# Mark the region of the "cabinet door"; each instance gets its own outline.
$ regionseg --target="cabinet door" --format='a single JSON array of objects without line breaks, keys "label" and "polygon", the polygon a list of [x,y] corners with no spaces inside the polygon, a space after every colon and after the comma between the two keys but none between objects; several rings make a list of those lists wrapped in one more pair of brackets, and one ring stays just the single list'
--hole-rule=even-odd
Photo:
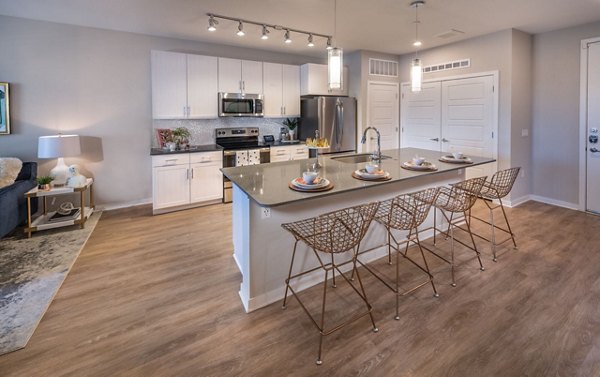
[{"label": "cabinet door", "polygon": [[263,71],[262,62],[250,61],[242,61],[241,65],[242,67],[242,92],[246,93],[255,94],[263,94]]},{"label": "cabinet door", "polygon": [[291,159],[291,155],[290,150],[288,147],[271,147],[270,150],[270,162],[288,161]]},{"label": "cabinet door", "polygon": [[191,203],[195,203],[212,200],[222,199],[223,185],[222,173],[220,171],[221,163],[217,161],[209,161],[205,163],[195,163],[191,164],[191,178],[190,199]]},{"label": "cabinet door", "polygon": [[309,159],[309,151],[308,147],[304,146],[296,146],[292,148],[291,149],[291,160]]},{"label": "cabinet door", "polygon": [[282,64],[268,63],[264,62],[263,65],[263,75],[264,97],[264,117],[281,117],[283,114],[282,91]]},{"label": "cabinet door", "polygon": [[240,93],[242,90],[242,74],[241,61],[237,59],[222,58],[218,58],[218,87],[220,92]]},{"label": "cabinet door", "polygon": [[282,73],[283,81],[282,90],[284,114],[285,117],[300,117],[300,67],[292,65],[282,65]]},{"label": "cabinet door", "polygon": [[187,115],[187,93],[186,54],[157,51],[151,51],[152,99],[152,113],[154,119],[174,119],[185,118]]},{"label": "cabinet door", "polygon": [[348,70],[346,66],[344,68],[343,90],[329,90],[328,85],[328,69],[327,65],[313,64],[305,64],[301,66],[301,95],[335,95],[346,96],[348,93]]},{"label": "cabinet door", "polygon": [[218,81],[217,76],[218,72],[217,65],[217,57],[194,55],[187,55],[187,80],[189,118],[218,118]]},{"label": "cabinet door", "polygon": [[190,200],[190,186],[188,177],[189,173],[189,164],[184,165],[166,166],[153,168],[153,208],[156,209],[172,207],[189,204]]}]

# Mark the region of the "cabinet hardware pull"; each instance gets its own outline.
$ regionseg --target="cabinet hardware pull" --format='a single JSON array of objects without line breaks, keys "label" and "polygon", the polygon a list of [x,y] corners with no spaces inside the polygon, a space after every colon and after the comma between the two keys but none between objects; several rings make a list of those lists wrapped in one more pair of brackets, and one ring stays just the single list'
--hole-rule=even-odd
[{"label": "cabinet hardware pull", "polygon": [[433,138],[429,140],[434,141],[438,142],[439,140],[439,138]]},{"label": "cabinet hardware pull", "polygon": [[450,141],[444,138],[442,138],[442,142],[448,142]]},{"label": "cabinet hardware pull", "polygon": [[194,179],[194,168],[189,169],[191,170],[191,178]]}]

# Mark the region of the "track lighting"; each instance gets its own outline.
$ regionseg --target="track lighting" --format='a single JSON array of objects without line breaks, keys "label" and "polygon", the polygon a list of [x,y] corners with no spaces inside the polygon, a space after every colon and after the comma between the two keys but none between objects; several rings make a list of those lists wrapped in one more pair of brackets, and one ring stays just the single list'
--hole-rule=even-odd
[{"label": "track lighting", "polygon": [[245,32],[243,30],[243,26],[242,21],[239,21],[238,28],[238,32],[236,34],[241,37],[245,35]]},{"label": "track lighting", "polygon": [[214,26],[218,24],[218,21],[214,19],[213,15],[209,16],[209,22],[208,31],[212,32],[216,31],[216,26]]},{"label": "track lighting", "polygon": [[267,40],[269,38],[268,35],[269,31],[266,26],[267,25],[263,25],[262,30],[262,34],[261,39],[263,40]]},{"label": "track lighting", "polygon": [[212,32],[216,31],[216,27],[219,23],[217,19],[230,21],[238,23],[238,30],[236,34],[241,37],[246,34],[243,28],[245,24],[255,25],[262,28],[262,32],[260,37],[263,41],[269,39],[269,34],[274,30],[284,32],[284,42],[288,44],[292,43],[291,32],[306,35],[308,39],[307,47],[315,47],[314,37],[327,39],[327,49],[329,50],[333,48],[332,40],[333,41],[332,36],[313,32],[296,29],[280,25],[253,21],[245,19],[236,18],[210,13],[205,14],[209,17],[207,29]]}]

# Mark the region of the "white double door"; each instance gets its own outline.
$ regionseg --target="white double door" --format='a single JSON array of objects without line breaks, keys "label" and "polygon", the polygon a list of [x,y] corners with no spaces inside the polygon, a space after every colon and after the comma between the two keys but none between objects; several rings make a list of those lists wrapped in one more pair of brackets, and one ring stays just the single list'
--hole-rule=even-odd
[{"label": "white double door", "polygon": [[587,79],[587,115],[586,136],[587,140],[586,157],[586,210],[600,214],[600,112],[600,73],[600,42],[596,42],[588,44]]},{"label": "white double door", "polygon": [[[497,122],[497,102],[495,94],[494,75],[484,76],[431,82],[423,83],[421,92],[412,92],[409,84],[402,84],[401,117],[401,126],[402,130],[401,141],[402,147],[414,147],[451,153],[460,152],[467,155],[496,158],[496,140],[495,129]],[[467,178],[487,175],[491,176],[496,170],[496,164],[487,164],[467,169]]]},{"label": "white double door", "polygon": [[[397,149],[399,144],[399,104],[398,104],[399,90],[398,83],[380,82],[368,81],[367,103],[367,123],[366,127],[374,127],[380,132],[381,146],[381,150],[392,149]],[[377,146],[376,138],[374,133],[369,133],[369,142],[367,145],[367,151],[371,152],[376,150]]]}]

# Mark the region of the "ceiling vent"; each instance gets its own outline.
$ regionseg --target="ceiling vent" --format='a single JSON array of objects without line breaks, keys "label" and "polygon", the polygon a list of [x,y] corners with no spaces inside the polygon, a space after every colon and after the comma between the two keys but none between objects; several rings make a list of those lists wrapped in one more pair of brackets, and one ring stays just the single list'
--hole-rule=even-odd
[{"label": "ceiling vent", "polygon": [[394,77],[398,77],[398,62],[394,61],[377,59],[369,58],[369,75],[375,76]]},{"label": "ceiling vent", "polygon": [[453,38],[461,35],[465,33],[464,32],[456,29],[450,29],[450,30],[443,32],[435,36],[436,38],[445,39]]},{"label": "ceiling vent", "polygon": [[449,70],[455,69],[470,68],[470,58],[466,59],[463,59],[450,62],[436,64],[432,65],[424,66],[423,69],[423,73],[430,73]]}]

